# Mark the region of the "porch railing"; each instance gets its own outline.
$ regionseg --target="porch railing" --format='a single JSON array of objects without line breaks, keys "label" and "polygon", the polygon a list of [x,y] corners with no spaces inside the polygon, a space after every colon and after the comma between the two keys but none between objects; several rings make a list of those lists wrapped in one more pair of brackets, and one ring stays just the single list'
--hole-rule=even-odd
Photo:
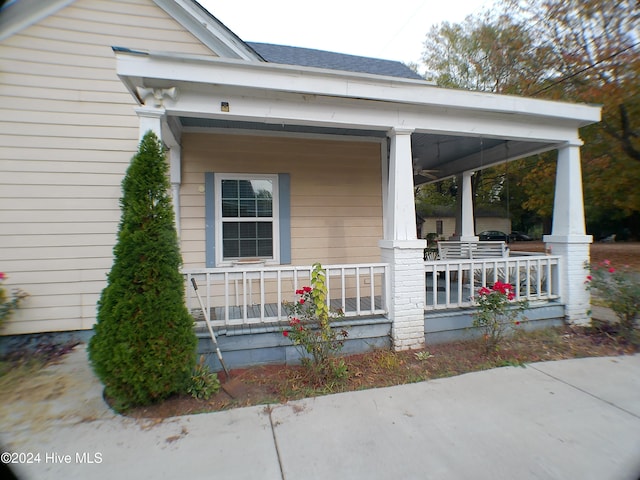
[{"label": "porch railing", "polygon": [[560,297],[558,277],[559,256],[519,253],[519,256],[472,260],[466,259],[425,261],[426,289],[425,310],[449,309],[470,307],[474,305],[473,297],[481,286],[492,286],[497,280],[514,285],[516,298],[531,301],[551,300]]},{"label": "porch railing", "polygon": [[[310,284],[312,266],[287,266],[239,265],[232,267],[222,268],[184,269],[187,308],[196,316],[196,320],[204,320],[199,303],[191,285],[191,277],[196,279],[205,308],[209,311],[214,328],[262,324],[272,324],[286,321],[288,317],[282,302],[292,302],[296,300],[295,291]],[[383,263],[369,263],[322,266],[326,273],[327,303],[332,309],[339,310],[347,317],[382,315],[387,314],[388,296],[388,265]]]}]

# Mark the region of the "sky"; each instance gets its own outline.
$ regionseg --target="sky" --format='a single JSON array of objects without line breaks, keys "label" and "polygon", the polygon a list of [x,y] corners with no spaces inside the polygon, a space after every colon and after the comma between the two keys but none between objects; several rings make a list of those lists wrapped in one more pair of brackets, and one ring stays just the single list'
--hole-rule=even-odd
[{"label": "sky", "polygon": [[454,23],[461,22],[467,15],[478,13],[485,7],[489,7],[493,2],[489,0],[325,0],[321,2],[307,2],[295,0],[198,0],[200,4],[243,40],[319,49],[342,53],[401,61],[405,63],[420,63],[424,40],[432,25],[447,21]]}]

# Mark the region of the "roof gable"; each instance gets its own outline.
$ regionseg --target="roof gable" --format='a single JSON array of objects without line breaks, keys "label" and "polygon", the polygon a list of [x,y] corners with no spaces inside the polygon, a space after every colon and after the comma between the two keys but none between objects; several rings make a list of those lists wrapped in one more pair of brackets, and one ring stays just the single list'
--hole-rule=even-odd
[{"label": "roof gable", "polygon": [[351,55],[313,49],[254,42],[245,42],[252,48],[266,61],[274,63],[312,67],[334,70],[347,71],[379,75],[424,80],[421,76],[400,62],[396,61]]},{"label": "roof gable", "polygon": [[[220,57],[252,61],[265,61],[273,63],[370,74],[376,75],[423,80],[422,77],[401,62],[332,52],[320,50],[255,42],[245,42],[196,1],[192,0],[152,0],[213,52]],[[0,7],[0,41],[38,22],[72,4],[76,0],[10,0]]]},{"label": "roof gable", "polygon": [[[197,2],[193,0],[148,0],[154,3],[168,14],[215,54],[220,57],[256,61],[262,60],[258,55],[230,30]],[[0,7],[0,41],[5,39],[73,4],[77,0],[11,0]]]},{"label": "roof gable", "polygon": [[220,57],[240,59],[254,61],[261,61],[260,57],[241,39],[195,0],[152,0]]}]

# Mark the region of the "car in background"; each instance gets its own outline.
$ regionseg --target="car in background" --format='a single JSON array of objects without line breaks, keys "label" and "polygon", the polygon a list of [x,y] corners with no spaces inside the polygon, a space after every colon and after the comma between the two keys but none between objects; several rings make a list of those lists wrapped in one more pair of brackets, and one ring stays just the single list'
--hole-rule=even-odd
[{"label": "car in background", "polygon": [[496,231],[490,230],[492,231],[484,231],[479,234],[479,241],[501,241],[508,242],[510,237],[505,233],[500,231]]},{"label": "car in background", "polygon": [[521,232],[516,231],[512,231],[509,236],[509,240],[512,241],[531,241],[534,239],[533,238]]}]

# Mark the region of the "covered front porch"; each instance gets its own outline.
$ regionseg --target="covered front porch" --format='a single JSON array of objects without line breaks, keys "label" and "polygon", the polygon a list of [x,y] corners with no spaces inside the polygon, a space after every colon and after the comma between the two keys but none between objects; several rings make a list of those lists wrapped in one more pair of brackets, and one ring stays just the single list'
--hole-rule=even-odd
[{"label": "covered front porch", "polygon": [[[341,310],[349,324],[387,325],[387,332],[379,335],[397,349],[419,348],[425,344],[425,323],[443,312],[470,312],[473,291],[498,279],[516,284],[518,298],[528,298],[533,305],[554,305],[554,316],[570,322],[587,322],[590,296],[582,287],[591,239],[585,232],[581,177],[579,128],[599,120],[599,108],[588,106],[437,88],[424,81],[304,67],[196,57],[187,59],[154,52],[116,50],[118,75],[139,103],[140,134],[153,129],[168,147],[175,212],[183,249],[188,307],[198,311],[189,283],[192,276],[202,286],[215,328],[230,334],[276,332],[287,317],[281,303],[292,300],[296,289],[306,284],[313,260],[327,268],[331,306]],[[548,254],[519,254],[487,259],[423,260],[425,241],[416,237],[414,193],[415,173],[427,169],[435,182],[456,175],[460,185],[457,225],[460,241],[476,242],[471,181],[474,171],[549,150],[559,151],[552,233],[544,238]],[[226,247],[237,239],[226,234],[225,182],[255,181],[249,197],[240,197],[237,224],[267,222],[270,233],[251,239],[240,236],[233,254]],[[254,241],[256,248],[242,254],[245,239]],[[259,206],[241,209],[247,198]]]},{"label": "covered front porch", "polygon": [[[191,283],[195,279],[202,300],[227,361],[233,366],[294,361],[298,354],[280,333],[288,324],[286,303],[296,301],[295,290],[310,284],[311,266],[270,267],[246,265],[226,268],[188,269],[184,271],[187,291],[187,305],[194,318],[197,332],[201,340],[201,351],[211,353],[211,345],[203,311]],[[532,252],[513,252],[509,257],[475,260],[430,260],[423,263],[425,286],[422,325],[425,345],[463,339],[476,334],[471,327],[471,314],[474,309],[473,295],[481,286],[492,284],[498,280],[515,285],[517,300],[528,300],[526,329],[561,324],[564,320],[564,306],[561,302],[558,284],[560,257]],[[382,263],[371,264],[325,265],[328,291],[327,302],[334,312],[343,316],[335,322],[337,327],[348,327],[350,334],[344,353],[357,353],[378,347],[390,347],[393,323],[390,317],[390,265]]]}]

